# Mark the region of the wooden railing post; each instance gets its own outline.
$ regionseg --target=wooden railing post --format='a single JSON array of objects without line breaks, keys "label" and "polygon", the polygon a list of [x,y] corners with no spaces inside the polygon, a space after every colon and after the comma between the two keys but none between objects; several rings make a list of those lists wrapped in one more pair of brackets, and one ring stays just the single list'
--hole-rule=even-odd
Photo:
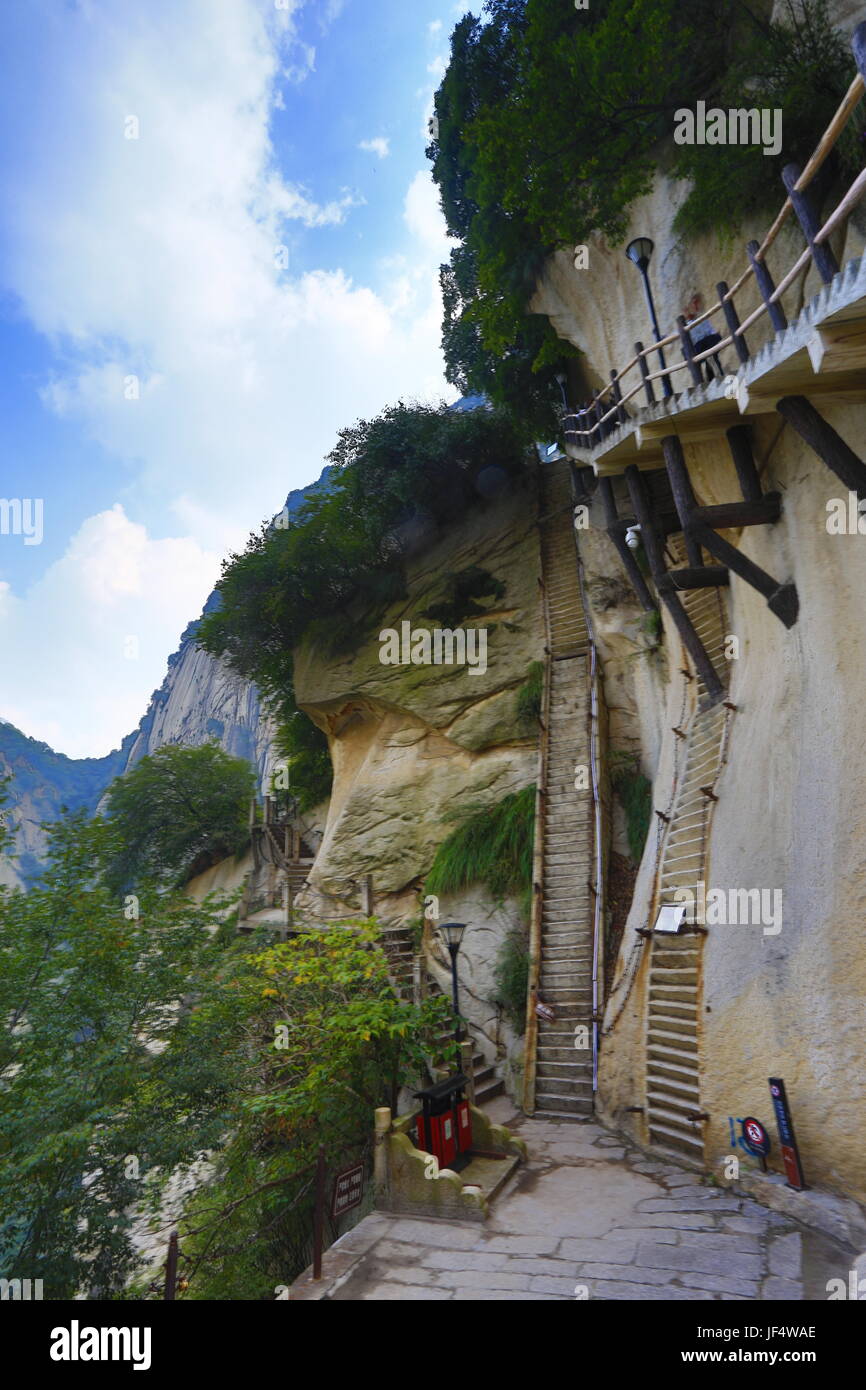
[{"label": "wooden railing post", "polygon": [[655,396],[652,384],[649,380],[649,371],[644,354],[644,346],[641,341],[637,341],[634,346],[638,359],[638,363],[647,399],[647,404],[652,407],[655,403]]},{"label": "wooden railing post", "polygon": [[772,296],[775,290],[775,285],[769,270],[764,261],[757,259],[757,253],[760,248],[759,244],[755,239],[748,243],[746,248],[759,291],[768,310],[771,321],[777,332],[784,331],[787,327],[787,319],[780,303],[772,301]]},{"label": "wooden railing post", "polygon": [[782,178],[793,208],[812,253],[812,259],[824,283],[829,284],[838,273],[839,267],[832,249],[826,242],[816,245],[815,239],[821,228],[821,222],[815,210],[812,198],[806,191],[796,192],[795,185],[802,172],[797,164],[792,163],[785,166],[782,172]]},{"label": "wooden railing post", "polygon": [[622,394],[619,382],[618,374],[616,370],[612,370],[610,374],[612,385],[611,389],[614,401],[617,407],[617,413],[616,417],[619,424],[624,426],[628,421],[628,416],[624,408],[621,403],[622,399]]},{"label": "wooden railing post", "polygon": [[734,347],[741,362],[745,364],[749,359],[749,351],[744,337],[739,331],[740,321],[735,307],[732,300],[727,298],[730,289],[725,281],[717,283],[716,289],[723,309],[728,330],[731,335]]},{"label": "wooden railing post", "polygon": [[693,384],[699,386],[704,382],[700,366],[694,362],[694,348],[691,336],[687,327],[684,315],[679,315],[676,320],[684,359],[688,365]]}]

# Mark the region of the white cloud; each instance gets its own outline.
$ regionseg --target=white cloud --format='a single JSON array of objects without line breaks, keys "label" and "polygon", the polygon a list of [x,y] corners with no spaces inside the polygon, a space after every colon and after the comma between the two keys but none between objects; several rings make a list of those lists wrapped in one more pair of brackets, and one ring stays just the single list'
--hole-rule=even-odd
[{"label": "white cloud", "polygon": [[428,25],[428,34],[432,36],[438,35],[443,26],[441,18],[431,21]]},{"label": "white cloud", "polygon": [[[295,272],[277,257],[303,228],[337,228],[360,199],[345,189],[304,188],[277,171],[268,125],[285,60],[277,45],[273,18],[291,34],[291,14],[255,0],[188,0],[182,5],[117,0],[108,18],[89,26],[73,10],[55,11],[26,79],[34,109],[21,115],[5,279],[32,323],[56,344],[56,366],[43,398],[126,467],[125,510],[154,529],[184,531],[169,559],[198,578],[173,588],[152,638],[166,656],[208,592],[196,565],[227,544],[235,546],[280,506],[288,490],[315,477],[340,427],[398,398],[443,394],[437,266],[447,253],[430,176],[418,174],[406,195],[404,230],[395,227],[394,249],[404,249],[408,265],[379,294],[338,270]],[[47,609],[36,591],[6,600],[17,614],[4,655],[16,670],[24,661],[44,667],[45,689],[32,683],[33,718],[28,718],[23,685],[0,714],[43,736],[54,718],[61,751],[101,752],[137,721],[162,671],[128,662],[116,698],[123,718],[111,715],[113,685],[101,669],[101,699],[94,705],[88,653],[99,643],[91,620],[79,622],[80,577],[67,591],[55,582],[56,620],[45,632],[80,630],[74,650],[64,642],[39,662],[39,635]],[[123,138],[128,115],[139,118],[138,140]],[[138,377],[138,398],[129,399],[129,377]],[[131,591],[117,604],[140,602]],[[102,549],[111,548],[102,522]],[[94,559],[85,573],[103,572]]]},{"label": "white cloud", "polygon": [[450,248],[444,216],[441,209],[438,190],[429,171],[419,171],[414,177],[407,193],[404,206],[404,219],[411,232],[440,262],[448,259]]},{"label": "white cloud", "polygon": [[389,156],[390,152],[390,142],[388,138],[382,137],[374,137],[376,138],[362,140],[359,144],[358,148],[363,151],[369,152],[377,155],[379,159],[383,160]]},{"label": "white cloud", "polygon": [[191,538],[150,539],[145,528],[130,521],[120,504],[87,519],[72,538],[63,557],[51,565],[25,599],[15,598],[7,585],[0,585],[0,644],[5,652],[15,652],[15,662],[5,662],[0,685],[3,718],[74,757],[107,752],[135,727],[144,711],[141,694],[160,685],[164,676],[166,653],[174,649],[185,624],[198,614],[218,574],[218,554],[205,552]]}]

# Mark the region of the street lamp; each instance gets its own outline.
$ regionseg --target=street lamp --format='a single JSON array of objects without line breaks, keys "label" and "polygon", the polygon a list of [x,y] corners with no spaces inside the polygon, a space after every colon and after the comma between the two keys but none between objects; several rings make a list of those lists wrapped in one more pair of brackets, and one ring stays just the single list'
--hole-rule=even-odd
[{"label": "street lamp", "polygon": [[[625,251],[626,257],[637,267],[641,274],[645,290],[655,342],[660,344],[661,338],[648,273],[648,267],[654,248],[654,242],[649,237],[638,237],[631,241]],[[672,394],[672,388],[668,376],[663,376],[662,381],[663,394],[667,397]],[[658,353],[662,369],[667,369],[663,350],[659,346]]]},{"label": "street lamp", "polygon": [[455,1017],[455,1038],[458,1043],[462,1040],[462,1033],[458,999],[457,958],[466,924],[447,922],[439,925],[438,929],[447,947],[451,957],[453,1006]]},{"label": "street lamp", "polygon": [[556,372],[555,379],[559,385],[562,396],[564,411],[568,415],[568,402],[566,389],[567,381],[567,375],[563,372]]}]

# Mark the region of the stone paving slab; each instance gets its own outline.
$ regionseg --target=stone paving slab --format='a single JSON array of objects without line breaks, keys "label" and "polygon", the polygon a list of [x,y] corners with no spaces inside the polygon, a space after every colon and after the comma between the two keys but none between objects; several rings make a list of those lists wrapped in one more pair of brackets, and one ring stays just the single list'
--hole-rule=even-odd
[{"label": "stone paving slab", "polygon": [[533,1301],[665,1301],[796,1300],[824,1297],[824,1276],[846,1278],[852,1261],[849,1248],[824,1238],[817,1256],[807,1232],[784,1214],[768,1211],[745,1194],[716,1186],[675,1163],[652,1159],[593,1122],[583,1124],[496,1114],[528,1143],[529,1159],[500,1194],[486,1223],[480,1224],[373,1213],[340,1240],[324,1257],[324,1280],[314,1286],[306,1272],[291,1288],[292,1300]]}]

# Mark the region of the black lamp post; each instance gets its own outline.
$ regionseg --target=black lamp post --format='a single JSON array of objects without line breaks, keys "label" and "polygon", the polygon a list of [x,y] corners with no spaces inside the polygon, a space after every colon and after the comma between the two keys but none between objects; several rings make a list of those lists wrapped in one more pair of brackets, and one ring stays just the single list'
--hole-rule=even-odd
[{"label": "black lamp post", "polygon": [[457,958],[466,924],[450,922],[441,924],[438,929],[447,947],[451,957],[453,1006],[455,1017],[455,1038],[458,1043],[463,1039],[458,999]]},{"label": "black lamp post", "polygon": [[[648,268],[654,247],[653,241],[647,237],[638,237],[630,242],[625,251],[625,255],[638,269],[642,276],[655,342],[660,343],[661,337],[648,274]],[[673,394],[669,378],[665,375],[662,379],[663,394],[667,397]],[[659,346],[658,353],[662,369],[667,369],[663,350]]]}]

